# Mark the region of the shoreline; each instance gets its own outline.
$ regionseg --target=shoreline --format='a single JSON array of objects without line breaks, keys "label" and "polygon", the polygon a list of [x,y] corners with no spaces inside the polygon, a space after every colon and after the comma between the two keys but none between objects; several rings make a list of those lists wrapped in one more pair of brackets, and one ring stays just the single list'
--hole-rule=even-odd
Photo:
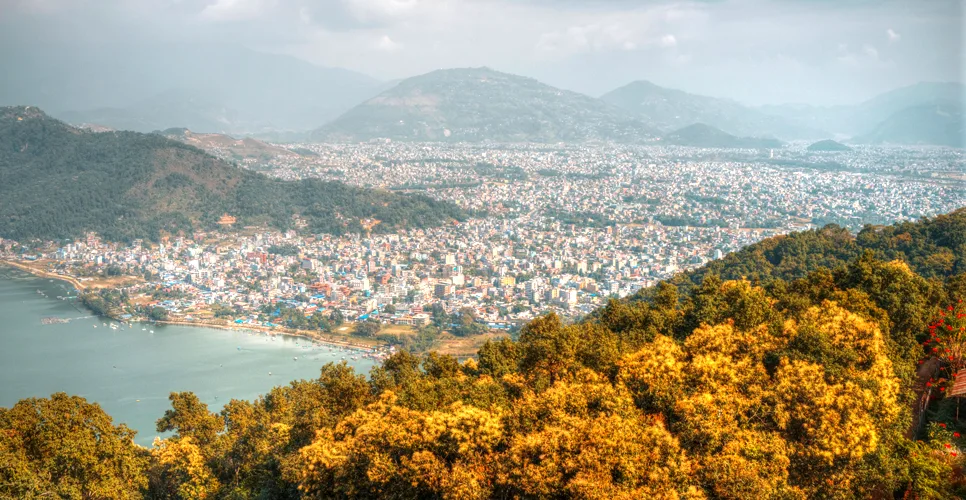
[{"label": "shoreline", "polygon": [[211,328],[235,331],[239,333],[244,333],[244,331],[263,333],[271,335],[284,335],[337,346],[342,347],[348,347],[356,349],[373,349],[381,347],[386,347],[388,345],[369,345],[353,343],[347,340],[343,341],[325,339],[320,335],[316,335],[312,332],[303,330],[292,330],[269,327],[258,325],[212,324],[195,321],[164,320],[155,322],[147,321],[132,321],[132,323],[152,323],[160,325],[187,326]]},{"label": "shoreline", "polygon": [[[356,349],[375,349],[389,346],[385,344],[377,345],[358,344],[348,340],[332,340],[323,338],[323,334],[316,334],[310,331],[300,330],[294,330],[256,325],[209,323],[202,321],[168,320],[160,321],[146,321],[126,321],[132,323],[200,327],[220,329],[240,332],[245,330],[275,335],[286,335],[340,347],[346,347]],[[56,279],[72,285],[79,293],[87,290],[86,286],[77,278],[49,272],[19,262],[6,259],[0,259],[0,265],[6,265],[40,278]],[[105,316],[112,321],[124,322],[124,320]]]},{"label": "shoreline", "polygon": [[0,259],[0,265],[6,265],[15,268],[33,275],[39,277],[54,279],[66,282],[73,286],[79,293],[87,290],[87,287],[77,278],[50,272],[32,267],[32,266],[15,261],[4,259]]}]

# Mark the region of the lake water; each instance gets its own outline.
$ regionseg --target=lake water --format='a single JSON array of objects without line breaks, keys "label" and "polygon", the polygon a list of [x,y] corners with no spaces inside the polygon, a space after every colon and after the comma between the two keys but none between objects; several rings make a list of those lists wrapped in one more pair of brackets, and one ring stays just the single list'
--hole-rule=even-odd
[{"label": "lake water", "polygon": [[[308,340],[278,335],[273,341],[267,335],[199,327],[139,324],[111,329],[88,311],[58,296],[77,295],[68,283],[35,277],[0,265],[0,407],[10,407],[24,397],[46,397],[55,392],[66,392],[99,404],[115,419],[138,431],[136,442],[148,446],[157,434],[154,423],[169,407],[168,394],[177,391],[192,391],[215,412],[231,399],[254,399],[277,385],[286,385],[292,380],[318,378],[320,367],[329,362],[339,362],[343,358],[360,373],[367,374],[377,361],[366,359],[351,360],[352,353],[334,348],[312,346]],[[42,324],[41,319],[48,318],[75,318],[65,324]]]}]

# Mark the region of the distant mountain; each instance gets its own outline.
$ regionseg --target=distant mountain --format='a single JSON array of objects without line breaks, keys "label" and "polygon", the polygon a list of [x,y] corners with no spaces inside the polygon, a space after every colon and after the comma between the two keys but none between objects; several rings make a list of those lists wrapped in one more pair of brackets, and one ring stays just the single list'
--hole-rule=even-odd
[{"label": "distant mountain", "polygon": [[966,103],[966,85],[954,82],[925,82],[890,91],[856,105],[847,106],[819,107],[799,104],[795,105],[763,106],[760,111],[795,121],[804,125],[824,130],[837,135],[852,137],[868,134],[886,120],[897,113],[908,108],[945,102]]},{"label": "distant mountain", "polygon": [[36,104],[55,116],[77,124],[89,123],[144,132],[172,127],[185,127],[204,132],[248,133],[281,130],[310,130],[378,93],[381,83],[367,76],[343,69],[320,67],[290,56],[262,53],[231,45],[194,45],[90,46],[79,42],[74,46],[46,46],[42,41],[10,51],[0,51],[0,67],[18,69],[6,72],[0,82],[0,105]]},{"label": "distant mountain", "polygon": [[855,138],[854,142],[877,144],[881,143],[915,145],[936,145],[962,148],[966,148],[966,123],[964,123],[963,106],[955,102],[938,102],[923,105],[913,106],[896,112],[880,123],[868,133]]},{"label": "distant mountain", "polygon": [[657,132],[643,121],[605,102],[580,94],[555,88],[529,78],[499,72],[486,68],[440,70],[401,81],[396,86],[357,106],[313,133],[314,139],[328,141],[361,141],[380,138],[408,141],[425,141],[576,142],[606,140],[625,142],[638,142],[654,136]]},{"label": "distant mountain", "polygon": [[601,96],[602,100],[639,116],[652,125],[665,130],[673,130],[695,123],[704,123],[738,136],[773,136],[788,140],[797,139],[813,139],[827,135],[819,130],[800,125],[779,116],[770,115],[728,99],[691,94],[678,90],[661,87],[648,81],[636,81]]},{"label": "distant mountain", "polygon": [[220,102],[213,92],[206,92],[181,89],[167,91],[122,108],[118,107],[109,107],[80,111],[69,111],[58,113],[57,118],[76,125],[89,124],[105,126],[113,129],[146,132],[178,126],[189,129],[216,133],[242,129],[259,128],[257,121],[245,123],[241,118],[238,110],[232,109]]},{"label": "distant mountain", "polygon": [[0,107],[0,236],[15,239],[77,237],[87,231],[97,231],[108,239],[157,238],[162,230],[173,233],[215,227],[219,217],[226,212],[238,218],[238,224],[269,224],[278,228],[292,227],[295,214],[302,218],[310,231],[336,233],[363,230],[359,222],[366,217],[381,220],[375,231],[391,231],[406,227],[426,227],[442,225],[466,216],[457,206],[422,196],[402,195],[317,180],[282,181],[233,166],[194,147],[159,135],[112,131],[96,133],[71,127],[31,107]]},{"label": "distant mountain", "polygon": [[779,148],[783,146],[782,142],[776,139],[745,137],[738,137],[706,124],[698,123],[679,129],[664,136],[661,142],[666,144],[704,148],[723,148],[756,149]]},{"label": "distant mountain", "polygon": [[808,146],[807,150],[817,152],[851,151],[852,148],[839,142],[829,139],[825,140],[819,141]]}]

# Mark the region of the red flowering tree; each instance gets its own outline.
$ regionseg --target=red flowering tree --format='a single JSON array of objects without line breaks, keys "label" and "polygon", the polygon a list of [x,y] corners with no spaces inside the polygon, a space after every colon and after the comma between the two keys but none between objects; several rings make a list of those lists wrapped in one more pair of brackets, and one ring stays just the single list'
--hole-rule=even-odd
[{"label": "red flowering tree", "polygon": [[961,299],[954,305],[950,305],[938,312],[935,318],[928,327],[928,337],[923,343],[927,357],[937,358],[941,363],[937,377],[929,380],[926,387],[936,387],[939,392],[943,394],[950,390],[953,384],[957,373],[966,367],[964,360],[966,348],[966,306]]}]

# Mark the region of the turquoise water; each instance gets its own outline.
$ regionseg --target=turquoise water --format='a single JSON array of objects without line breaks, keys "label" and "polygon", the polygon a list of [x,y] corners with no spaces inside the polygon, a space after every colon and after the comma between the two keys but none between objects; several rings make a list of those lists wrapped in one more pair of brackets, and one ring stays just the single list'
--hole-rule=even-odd
[{"label": "turquoise water", "polygon": [[[335,348],[310,346],[306,339],[279,336],[272,340],[266,335],[198,327],[139,324],[114,329],[104,326],[105,320],[92,317],[90,312],[58,297],[77,294],[71,286],[63,282],[38,278],[0,266],[0,407],[10,407],[22,398],[48,396],[56,391],[78,395],[101,405],[114,419],[138,431],[136,442],[148,446],[156,435],[155,422],[169,407],[168,394],[174,391],[192,391],[215,412],[232,398],[252,400],[275,386],[288,384],[291,380],[317,378],[321,367],[328,362],[339,362],[343,358],[360,373],[367,373],[377,362],[367,359],[351,360],[352,353]],[[73,318],[69,323],[43,325],[41,318]]]}]

